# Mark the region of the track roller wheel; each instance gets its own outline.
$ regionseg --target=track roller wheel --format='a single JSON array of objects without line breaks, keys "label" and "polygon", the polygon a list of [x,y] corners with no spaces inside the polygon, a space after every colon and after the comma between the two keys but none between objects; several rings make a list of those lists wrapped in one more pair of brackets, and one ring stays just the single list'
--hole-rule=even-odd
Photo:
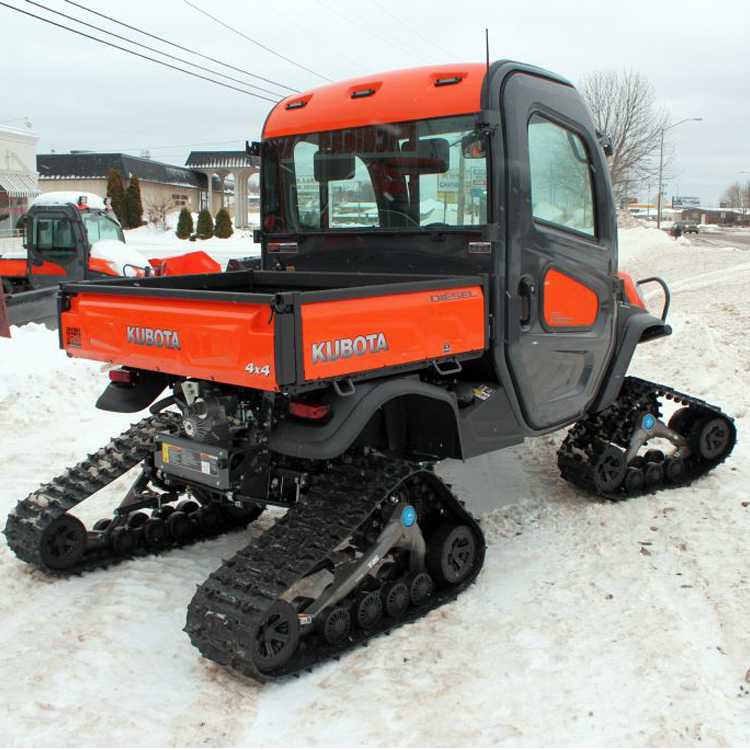
[{"label": "track roller wheel", "polygon": [[73,516],[64,514],[52,522],[42,536],[40,553],[43,563],[51,569],[64,570],[74,566],[82,557],[85,551],[87,536],[86,529],[82,522]]},{"label": "track roller wheel", "polygon": [[233,505],[224,505],[220,508],[230,520],[241,521],[248,524],[253,522],[263,513],[264,507],[255,505],[247,505],[237,506]]},{"label": "track roller wheel", "polygon": [[436,530],[427,545],[426,566],[433,579],[440,585],[455,585],[464,580],[470,573],[474,565],[477,553],[475,538],[469,526],[445,523]]},{"label": "track roller wheel", "polygon": [[425,603],[430,597],[434,590],[434,583],[432,578],[427,572],[421,572],[412,576],[409,585],[409,593],[412,606],[419,606]]},{"label": "track roller wheel", "polygon": [[211,533],[216,531],[222,525],[222,513],[216,505],[212,505],[201,506],[196,513],[196,517],[200,528],[204,533]]},{"label": "track roller wheel", "polygon": [[387,615],[391,617],[399,617],[405,613],[408,608],[410,600],[409,587],[402,581],[395,581],[385,585],[382,591],[382,599]]},{"label": "track roller wheel", "polygon": [[251,646],[253,660],[260,671],[269,672],[282,666],[292,657],[299,643],[299,621],[297,613],[290,604],[284,601],[276,601],[267,611],[254,633]]},{"label": "track roller wheel", "polygon": [[598,491],[604,494],[612,492],[617,489],[625,478],[627,467],[624,452],[615,446],[608,445],[601,452],[594,466],[594,474],[593,481]]},{"label": "track roller wheel", "polygon": [[722,457],[731,445],[732,426],[723,417],[707,417],[696,422],[691,428],[689,438],[691,446],[694,452],[706,461],[713,461]]},{"label": "track roller wheel", "polygon": [[103,518],[96,521],[92,528],[95,531],[106,531],[112,522],[112,518]]},{"label": "track roller wheel", "polygon": [[649,487],[655,487],[663,483],[664,477],[664,467],[662,463],[652,462],[647,462],[645,465],[644,472],[645,484]]},{"label": "track roller wheel", "polygon": [[184,513],[188,515],[197,511],[198,511],[200,507],[199,504],[192,500],[183,500],[178,502],[176,506],[176,511]]},{"label": "track roller wheel", "polygon": [[380,621],[383,611],[383,603],[378,591],[364,592],[357,597],[354,606],[354,611],[357,625],[364,630],[368,630],[374,627]]},{"label": "track roller wheel", "polygon": [[167,528],[172,539],[178,543],[185,543],[193,536],[193,527],[190,518],[184,512],[178,511],[174,511],[168,518],[166,522]]},{"label": "track roller wheel", "polygon": [[162,518],[151,518],[146,523],[143,528],[144,539],[147,545],[151,548],[158,548],[163,546],[168,542],[169,536],[166,523]]},{"label": "track roller wheel", "polygon": [[126,524],[128,528],[133,529],[138,529],[142,527],[149,521],[149,517],[146,513],[140,512],[133,512],[128,518]]},{"label": "track roller wheel", "polygon": [[631,466],[627,470],[624,482],[625,490],[629,493],[636,493],[641,491],[644,485],[645,481],[643,470],[637,467]]},{"label": "track roller wheel", "polygon": [[678,483],[682,481],[685,475],[686,469],[684,459],[677,457],[666,457],[664,464],[664,473],[667,480],[672,483]]},{"label": "track roller wheel", "polygon": [[131,553],[137,545],[138,536],[136,531],[123,526],[119,526],[112,531],[111,540],[112,548],[117,555],[127,555]]},{"label": "track roller wheel", "polygon": [[175,508],[171,505],[163,505],[159,508],[156,508],[152,513],[152,518],[159,518],[164,520],[168,519],[171,514],[175,512]]},{"label": "track roller wheel", "polygon": [[347,638],[351,629],[351,616],[349,612],[346,608],[338,606],[332,606],[323,610],[318,617],[318,627],[323,638],[327,643],[333,645],[343,643]]},{"label": "track roller wheel", "polygon": [[644,462],[647,463],[652,462],[656,463],[660,463],[664,461],[665,457],[663,452],[659,450],[652,449],[647,451],[644,455]]}]

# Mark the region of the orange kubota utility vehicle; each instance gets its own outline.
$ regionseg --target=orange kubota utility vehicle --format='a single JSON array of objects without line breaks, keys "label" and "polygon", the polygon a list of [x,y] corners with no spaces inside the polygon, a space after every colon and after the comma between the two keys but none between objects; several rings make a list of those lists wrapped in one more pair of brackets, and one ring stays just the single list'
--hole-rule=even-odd
[{"label": "orange kubota utility vehicle", "polygon": [[22,325],[29,322],[37,322],[53,327],[57,325],[57,291],[60,283],[121,276],[132,277],[155,274],[167,275],[221,270],[219,264],[202,251],[192,252],[169,258],[146,258],[137,250],[125,244],[124,233],[110,205],[95,194],[64,191],[43,194],[35,198],[22,220],[23,248],[0,255],[0,281],[3,287],[0,302],[0,327],[5,318],[10,325]]},{"label": "orange kubota utility vehicle", "polygon": [[[18,504],[5,528],[10,548],[23,560],[53,574],[74,573],[211,536],[255,520],[269,505],[288,509],[273,525],[210,575],[191,599],[185,631],[203,655],[262,681],[297,672],[450,601],[477,577],[486,551],[481,528],[431,468],[441,459],[475,457],[572,424],[558,456],[562,476],[586,492],[616,500],[691,483],[725,459],[735,443],[734,422],[715,407],[664,386],[624,376],[637,344],[670,334],[665,315],[650,314],[631,278],[617,274],[616,217],[601,137],[576,89],[557,75],[520,63],[504,61],[402,70],[334,84],[283,100],[269,113],[257,151],[262,157],[262,271],[97,281],[63,285],[60,309],[60,344],[70,355],[116,364],[97,406],[132,413],[150,407],[152,415]],[[114,514],[87,529],[72,511],[92,494],[138,464],[141,471]],[[659,437],[667,453],[646,444]]]}]

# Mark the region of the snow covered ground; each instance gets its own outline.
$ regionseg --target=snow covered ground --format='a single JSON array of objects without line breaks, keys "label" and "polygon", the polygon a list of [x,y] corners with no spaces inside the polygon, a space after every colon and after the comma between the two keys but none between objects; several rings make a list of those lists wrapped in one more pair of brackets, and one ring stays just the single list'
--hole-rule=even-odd
[{"label": "snow covered ground", "polygon": [[[306,676],[262,688],[201,658],[181,630],[194,587],[255,532],[240,532],[160,557],[137,560],[71,580],[55,581],[18,562],[0,539],[0,745],[238,745],[251,746],[488,745],[511,746],[556,745],[747,745],[750,741],[750,634],[749,555],[750,505],[747,432],[750,427],[750,312],[746,306],[750,258],[744,250],[697,247],[654,230],[640,228],[621,231],[622,265],[644,275],[661,275],[671,283],[673,337],[640,347],[633,371],[710,400],[737,417],[740,441],[731,460],[697,485],[620,504],[596,502],[559,480],[554,458],[561,434],[530,441],[521,449],[443,467],[471,508],[480,513],[489,544],[487,563],[476,584],[455,602]],[[98,364],[69,360],[57,349],[56,335],[31,325],[0,344],[1,518],[17,499],[124,428],[129,418],[95,411],[94,402],[107,378]],[[123,491],[122,482],[105,493],[105,506]]]}]

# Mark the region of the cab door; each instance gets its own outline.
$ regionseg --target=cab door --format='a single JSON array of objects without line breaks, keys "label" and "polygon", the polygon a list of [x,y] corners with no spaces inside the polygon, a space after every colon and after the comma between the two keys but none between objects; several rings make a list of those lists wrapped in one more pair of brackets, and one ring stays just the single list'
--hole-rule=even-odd
[{"label": "cab door", "polygon": [[613,278],[616,267],[616,218],[607,171],[588,110],[572,87],[528,74],[516,73],[507,82],[501,94],[507,153],[506,168],[507,223],[505,352],[507,365],[525,421],[534,430],[544,431],[571,422],[583,415],[596,396],[614,344],[615,303]]},{"label": "cab door", "polygon": [[31,286],[35,288],[54,286],[66,281],[84,279],[86,274],[85,241],[82,235],[80,223],[63,208],[36,212],[30,215],[30,224],[27,228],[27,252],[28,276]]}]

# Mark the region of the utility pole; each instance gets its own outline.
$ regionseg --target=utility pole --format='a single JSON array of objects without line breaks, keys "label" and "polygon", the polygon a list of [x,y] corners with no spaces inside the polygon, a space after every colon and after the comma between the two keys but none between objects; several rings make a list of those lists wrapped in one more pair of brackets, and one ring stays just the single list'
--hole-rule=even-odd
[{"label": "utility pole", "polygon": [[692,121],[702,121],[703,117],[694,117],[692,118],[688,118],[668,126],[661,128],[660,154],[658,186],[657,207],[657,228],[660,228],[662,203],[661,199],[662,189],[663,167],[663,158],[664,136],[665,131],[673,128],[685,122]]}]

